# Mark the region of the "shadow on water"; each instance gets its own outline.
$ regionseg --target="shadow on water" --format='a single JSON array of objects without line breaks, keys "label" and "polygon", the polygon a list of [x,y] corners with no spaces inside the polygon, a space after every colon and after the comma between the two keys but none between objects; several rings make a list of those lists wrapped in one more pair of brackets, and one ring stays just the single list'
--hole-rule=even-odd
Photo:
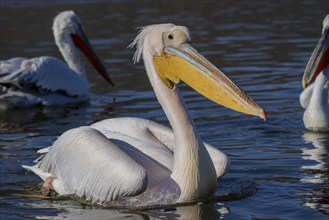
[{"label": "shadow on water", "polygon": [[[56,216],[50,218],[53,219],[105,219],[103,220],[112,219],[146,219],[144,220],[153,219],[170,219],[175,220],[196,219],[194,220],[205,219],[214,220],[219,218],[227,213],[228,211],[224,206],[218,205],[215,206],[207,204],[192,204],[194,205],[176,207],[174,208],[166,208],[150,210],[146,211],[130,210],[119,210],[98,208],[92,207],[88,207],[84,209],[78,208],[66,208]],[[48,219],[48,216],[38,216],[38,218]]]},{"label": "shadow on water", "polygon": [[62,210],[55,215],[50,217],[44,216],[38,216],[38,218],[49,219],[105,219],[178,219],[176,220],[183,219],[218,219],[231,211],[224,204],[224,202],[241,200],[254,195],[257,191],[257,184],[250,180],[242,180],[231,183],[225,183],[217,185],[219,189],[217,194],[207,200],[191,203],[163,206],[158,206],[124,207],[105,207],[86,203],[86,201],[73,195],[59,196],[54,193],[46,197],[41,194],[41,185],[27,186],[24,191],[18,190],[9,191],[6,196],[13,195],[11,196],[25,197],[36,201],[33,208],[54,208]]},{"label": "shadow on water", "polygon": [[[6,109],[0,110],[0,132],[3,134],[16,134],[31,131],[35,133],[38,131],[44,135],[60,134],[69,129],[85,125],[91,124],[97,121],[113,117],[116,117],[115,114],[120,111],[120,106],[127,104],[123,97],[119,102],[115,102],[115,97],[102,97],[93,94],[92,97],[93,100],[89,102],[71,105],[59,106],[34,106],[26,108]],[[96,114],[91,115],[94,111]]]}]

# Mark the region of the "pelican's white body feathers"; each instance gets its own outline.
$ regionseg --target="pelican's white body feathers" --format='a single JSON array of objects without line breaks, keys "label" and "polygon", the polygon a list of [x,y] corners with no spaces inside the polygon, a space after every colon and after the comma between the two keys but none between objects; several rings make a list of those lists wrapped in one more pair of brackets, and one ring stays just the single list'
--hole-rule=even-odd
[{"label": "pelican's white body feathers", "polygon": [[[61,195],[74,194],[85,198],[93,203],[126,206],[143,205],[170,204],[179,198],[179,187],[169,179],[173,169],[173,154],[175,143],[173,131],[169,128],[149,120],[137,118],[118,118],[104,120],[91,125],[69,130],[60,136],[50,148],[40,149],[38,153],[46,153],[35,166],[23,166],[38,175],[44,180],[50,176],[57,176],[53,183],[55,191]],[[204,143],[210,155],[215,167],[217,177],[220,178],[229,168],[229,158],[223,153],[212,146]],[[138,196],[133,199],[112,201],[129,196]],[[159,186],[167,185],[160,191]],[[139,195],[147,190],[146,195]],[[153,195],[159,193],[158,197]]]},{"label": "pelican's white body feathers", "polygon": [[0,82],[1,92],[0,97],[4,108],[9,105],[24,106],[39,104],[46,105],[53,105],[71,102],[79,102],[87,100],[90,88],[86,78],[79,75],[60,60],[52,57],[44,56],[30,59],[20,58],[15,58],[0,62]]},{"label": "pelican's white body feathers", "polygon": [[301,105],[305,110],[303,118],[304,124],[306,128],[314,130],[325,130],[329,129],[329,69],[328,66],[325,70],[318,75],[314,83],[309,86],[301,93],[300,97],[300,101]]}]

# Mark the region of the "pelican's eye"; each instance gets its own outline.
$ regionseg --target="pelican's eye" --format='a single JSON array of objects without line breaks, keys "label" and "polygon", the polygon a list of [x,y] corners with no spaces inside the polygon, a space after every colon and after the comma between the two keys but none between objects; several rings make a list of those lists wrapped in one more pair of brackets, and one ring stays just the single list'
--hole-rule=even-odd
[{"label": "pelican's eye", "polygon": [[186,43],[188,41],[188,37],[186,33],[183,31],[179,29],[176,30],[168,32],[164,32],[163,35],[163,42],[165,47],[171,47],[178,48],[182,43]]}]

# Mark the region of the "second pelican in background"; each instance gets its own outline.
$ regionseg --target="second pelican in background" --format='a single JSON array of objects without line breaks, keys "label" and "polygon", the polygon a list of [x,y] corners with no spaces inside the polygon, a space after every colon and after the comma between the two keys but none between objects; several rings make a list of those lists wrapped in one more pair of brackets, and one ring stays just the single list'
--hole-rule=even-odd
[{"label": "second pelican in background", "polygon": [[45,56],[28,59],[19,57],[0,61],[0,108],[21,107],[35,105],[57,105],[80,102],[88,100],[90,86],[86,77],[85,69],[78,48],[82,51],[105,80],[113,85],[113,84],[105,68],[93,49],[90,44],[82,29],[80,20],[73,11],[64,11],[56,16],[53,23],[53,28],[55,41],[67,64],[54,57]]}]

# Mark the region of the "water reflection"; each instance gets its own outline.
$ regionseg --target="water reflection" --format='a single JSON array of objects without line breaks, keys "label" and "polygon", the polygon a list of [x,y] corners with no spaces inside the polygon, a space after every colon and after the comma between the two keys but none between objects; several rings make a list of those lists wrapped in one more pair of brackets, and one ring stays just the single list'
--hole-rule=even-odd
[{"label": "water reflection", "polygon": [[303,148],[302,151],[303,159],[312,161],[309,165],[305,165],[301,167],[304,175],[300,182],[313,184],[312,190],[308,190],[303,193],[305,197],[305,201],[304,205],[321,212],[329,214],[329,150],[329,132],[322,132],[306,131],[303,136],[305,142],[312,144],[314,148]]},{"label": "water reflection", "polygon": [[28,108],[4,109],[0,111],[0,131],[4,134],[16,134],[32,130],[33,132],[40,131],[40,133],[45,135],[60,134],[69,129],[91,124],[94,122],[113,117],[117,117],[114,114],[121,111],[122,106],[127,105],[127,96],[132,96],[123,92],[117,94],[121,99],[115,103],[114,97],[104,97],[93,94],[92,93],[90,103],[75,104],[62,106],[63,105],[55,106],[33,106]]},{"label": "water reflection", "polygon": [[[204,219],[211,220],[218,220],[230,211],[226,207],[219,203],[215,204],[203,204],[199,203],[193,205],[160,209],[150,210],[137,210],[133,211],[129,210],[121,210],[107,209],[91,207],[86,207],[85,209],[81,209],[81,207],[67,207],[55,216],[50,218],[46,216],[37,216],[38,219],[90,219],[107,220],[111,219],[115,220],[120,219],[134,219],[138,220],[159,219],[182,220],[191,220],[189,219],[198,220]],[[64,206],[60,204],[57,208],[61,208]],[[56,204],[52,204],[55,206],[52,208],[56,208]]]},{"label": "water reflection", "polygon": [[48,135],[54,134],[58,134],[58,131],[63,131],[74,127],[81,126],[85,124],[90,120],[87,114],[87,105],[79,105],[77,106],[70,106],[63,108],[62,106],[56,107],[48,107],[44,108],[38,107],[31,107],[27,109],[21,108],[23,109],[7,110],[1,111],[0,122],[0,128],[1,132],[6,133],[19,133],[27,131],[33,128],[38,128],[33,130],[35,133],[38,129],[42,133],[46,127]]}]

